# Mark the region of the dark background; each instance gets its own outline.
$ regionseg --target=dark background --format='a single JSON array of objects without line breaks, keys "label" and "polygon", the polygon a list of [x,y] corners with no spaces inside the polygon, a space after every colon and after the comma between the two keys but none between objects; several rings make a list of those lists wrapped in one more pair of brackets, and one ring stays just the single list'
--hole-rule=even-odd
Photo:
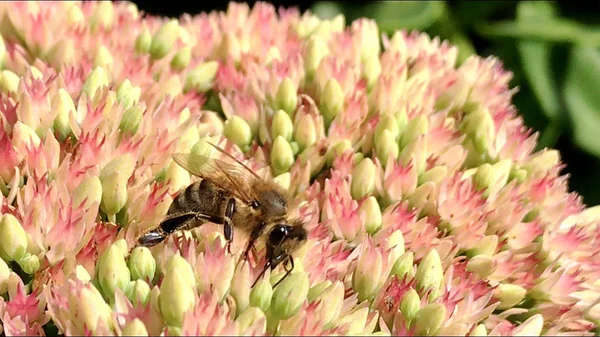
[{"label": "dark background", "polygon": [[[322,17],[332,16],[332,11],[346,15],[346,24],[361,16],[373,18],[379,22],[385,19],[385,26],[388,30],[408,28],[419,29],[434,35],[440,35],[454,43],[459,39],[468,44],[470,52],[483,56],[496,55],[504,62],[505,67],[514,73],[513,87],[518,86],[520,91],[514,96],[514,103],[525,120],[526,124],[542,134],[540,141],[540,148],[547,146],[558,149],[566,166],[564,173],[570,175],[570,189],[580,193],[584,198],[584,202],[590,206],[600,204],[600,128],[598,132],[598,140],[586,143],[576,140],[573,134],[575,130],[572,121],[582,111],[565,104],[563,83],[565,76],[565,71],[571,63],[570,52],[575,46],[567,37],[566,41],[552,39],[548,42],[551,47],[551,53],[547,57],[552,67],[547,73],[557,81],[556,89],[548,95],[557,97],[557,116],[549,117],[533,90],[539,83],[532,80],[524,69],[525,56],[519,53],[517,46],[518,42],[528,37],[494,36],[478,33],[481,24],[492,24],[500,22],[517,22],[520,1],[444,1],[444,12],[442,17],[420,27],[403,27],[405,11],[401,9],[388,11],[384,14],[385,18],[378,17],[382,13],[372,10],[378,6],[377,2],[337,2],[299,1],[294,2],[278,1],[268,1],[276,6],[297,7],[303,11],[310,10]],[[600,1],[562,1],[549,3],[556,9],[555,19],[560,20],[570,20],[587,31],[600,33]],[[150,14],[177,17],[184,13],[194,14],[216,10],[223,11],[227,9],[228,3],[224,1],[197,2],[159,1],[150,2],[134,1],[140,10]],[[588,102],[589,110],[596,112],[596,116],[584,116],[584,119],[597,118],[600,125],[600,79],[599,77],[596,98]],[[595,70],[600,78],[600,51],[598,51],[596,69],[590,69],[592,75]],[[549,30],[557,26],[550,20],[547,25]],[[404,2],[412,7],[419,7],[414,3]],[[596,50],[600,50],[600,39],[597,42]],[[587,96],[594,96],[594,92],[587,91]],[[453,31],[452,35],[444,36],[447,31]],[[588,89],[596,84],[582,86]],[[251,5],[256,1],[247,1]]]}]

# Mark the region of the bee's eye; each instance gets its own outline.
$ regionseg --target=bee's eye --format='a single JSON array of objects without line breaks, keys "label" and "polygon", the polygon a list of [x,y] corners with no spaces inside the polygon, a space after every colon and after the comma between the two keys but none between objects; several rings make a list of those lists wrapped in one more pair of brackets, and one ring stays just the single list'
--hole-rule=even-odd
[{"label": "bee's eye", "polygon": [[250,205],[254,210],[255,208],[255,210],[259,208],[260,204],[259,205],[258,201],[254,200],[252,201],[251,201]]},{"label": "bee's eye", "polygon": [[283,240],[283,238],[287,235],[288,231],[288,230],[287,226],[283,225],[277,225],[272,231],[270,234],[270,239],[277,242]]}]

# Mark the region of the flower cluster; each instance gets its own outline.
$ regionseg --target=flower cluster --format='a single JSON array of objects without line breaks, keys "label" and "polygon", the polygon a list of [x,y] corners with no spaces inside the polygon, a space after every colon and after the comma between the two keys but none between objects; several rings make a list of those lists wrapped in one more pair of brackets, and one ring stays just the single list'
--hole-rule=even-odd
[{"label": "flower cluster", "polygon": [[[145,15],[128,2],[5,2],[0,4],[0,285],[0,332],[9,335],[317,335],[592,335],[600,330],[600,210],[583,205],[578,195],[569,192],[557,150],[535,151],[536,137],[524,125],[511,102],[510,75],[496,58],[471,57],[458,66],[456,47],[421,33],[400,31],[388,36],[380,33],[376,22],[364,18],[347,24],[341,15],[329,21],[292,9],[277,9],[263,2],[251,7],[232,2],[227,10],[173,19]],[[154,248],[135,247],[136,237],[162,220],[176,195],[197,178],[171,159],[174,152],[219,155],[208,143],[213,142],[263,176],[277,181],[295,196],[293,213],[303,219],[309,238],[295,256],[293,273],[277,285],[286,270],[277,266],[253,284],[263,269],[264,244],[244,263],[237,263],[246,238],[236,235],[232,254],[228,254],[221,226],[212,224],[175,234]]]}]

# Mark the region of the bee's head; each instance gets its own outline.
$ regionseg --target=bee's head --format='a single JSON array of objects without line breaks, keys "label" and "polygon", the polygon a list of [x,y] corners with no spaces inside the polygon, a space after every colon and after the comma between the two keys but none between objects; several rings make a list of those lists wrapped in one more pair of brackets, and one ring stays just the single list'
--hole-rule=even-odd
[{"label": "bee's head", "polygon": [[289,224],[281,223],[272,227],[268,235],[266,243],[266,255],[271,265],[271,269],[273,269],[280,263],[285,260],[305,242],[307,238],[307,233],[300,221],[295,221]]},{"label": "bee's head", "polygon": [[282,191],[272,186],[266,186],[260,185],[256,187],[257,191],[256,193],[257,199],[250,202],[250,207],[266,222],[270,222],[283,217],[287,214],[288,200]]}]

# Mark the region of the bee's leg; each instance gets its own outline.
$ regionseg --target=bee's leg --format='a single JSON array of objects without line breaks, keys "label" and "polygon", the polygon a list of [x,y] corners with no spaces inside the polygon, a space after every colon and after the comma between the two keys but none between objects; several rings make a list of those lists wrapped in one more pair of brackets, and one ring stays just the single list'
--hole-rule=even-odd
[{"label": "bee's leg", "polygon": [[233,228],[232,219],[234,215],[236,208],[236,202],[234,198],[230,198],[227,204],[223,223],[224,227],[224,235],[227,242],[226,248],[228,254],[231,254],[231,246],[233,239]]},{"label": "bee's leg", "polygon": [[195,219],[196,213],[192,212],[185,213],[171,216],[161,222],[159,226],[151,229],[145,232],[137,238],[137,245],[145,247],[152,247],[160,243],[165,240],[168,236],[179,229],[184,228],[190,220]]},{"label": "bee's leg", "polygon": [[[290,255],[288,255],[288,257],[286,261],[283,266],[285,271],[286,271],[285,275],[273,286],[273,289],[279,285],[284,279],[288,277],[293,270],[294,268],[294,261],[292,256]],[[288,261],[290,266],[288,270]]]},{"label": "bee's leg", "polygon": [[254,245],[254,244],[259,237],[262,232],[264,228],[264,224],[262,224],[254,228],[250,234],[249,240],[246,248],[238,261],[236,265],[236,271],[238,266],[241,261],[246,261],[248,258],[249,253],[251,249],[252,249],[256,256],[256,249]]},{"label": "bee's leg", "polygon": [[267,261],[267,262],[264,267],[260,274],[258,276],[253,283],[251,287],[252,289],[256,284],[264,275],[271,265],[270,261]]}]

